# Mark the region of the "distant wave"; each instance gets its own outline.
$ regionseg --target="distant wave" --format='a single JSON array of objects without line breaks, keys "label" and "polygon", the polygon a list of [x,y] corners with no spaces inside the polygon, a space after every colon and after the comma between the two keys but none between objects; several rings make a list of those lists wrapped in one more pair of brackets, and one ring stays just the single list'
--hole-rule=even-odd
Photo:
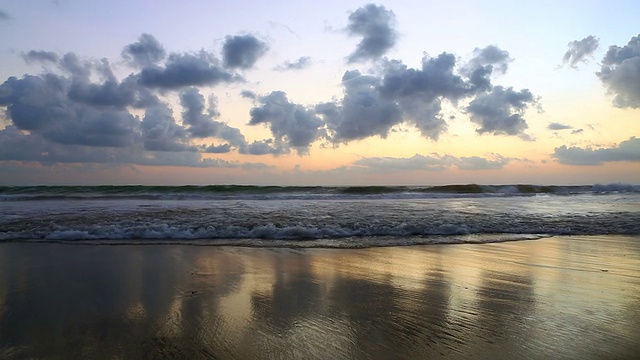
[{"label": "distant wave", "polygon": [[336,187],[312,186],[263,186],[241,185],[215,185],[197,186],[193,185],[177,186],[114,185],[92,186],[0,186],[0,201],[20,201],[48,199],[52,200],[113,199],[177,200],[220,199],[308,199],[369,197],[401,198],[477,197],[490,196],[521,196],[541,194],[556,195],[623,193],[640,193],[640,185],[626,184],[606,184],[567,186],[554,186],[525,184],[503,185],[490,185],[466,184],[464,185],[417,186],[358,186]]}]

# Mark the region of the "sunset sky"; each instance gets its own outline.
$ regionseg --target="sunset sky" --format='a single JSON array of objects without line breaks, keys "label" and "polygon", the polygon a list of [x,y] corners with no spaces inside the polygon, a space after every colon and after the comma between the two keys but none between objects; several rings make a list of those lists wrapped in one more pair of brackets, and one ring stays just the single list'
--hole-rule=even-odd
[{"label": "sunset sky", "polygon": [[0,0],[0,184],[19,185],[50,184],[124,184],[427,185],[462,183],[499,184],[526,183],[549,184],[640,183],[640,12],[636,1],[453,1],[449,2],[403,1],[369,3],[357,1],[160,1]]}]

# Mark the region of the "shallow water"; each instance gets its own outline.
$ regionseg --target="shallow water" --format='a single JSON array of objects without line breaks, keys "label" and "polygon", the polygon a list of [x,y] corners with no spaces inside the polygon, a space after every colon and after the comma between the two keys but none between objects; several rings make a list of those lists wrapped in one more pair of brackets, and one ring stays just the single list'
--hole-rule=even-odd
[{"label": "shallow water", "polygon": [[100,359],[127,358],[210,359],[376,359],[465,358],[584,359],[603,358],[634,359],[640,351],[640,238],[636,236],[594,236],[586,237],[555,237],[546,239],[495,244],[438,245],[360,249],[277,249],[172,245],[136,246],[107,246],[16,243],[0,244],[0,359],[73,358]]}]

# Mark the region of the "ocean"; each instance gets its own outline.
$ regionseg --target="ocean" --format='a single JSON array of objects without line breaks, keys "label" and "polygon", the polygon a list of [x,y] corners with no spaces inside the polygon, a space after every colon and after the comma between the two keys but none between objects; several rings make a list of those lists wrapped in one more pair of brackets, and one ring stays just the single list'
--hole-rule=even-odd
[{"label": "ocean", "polygon": [[15,359],[597,359],[638,359],[640,348],[640,186],[617,184],[581,186],[510,185],[506,186],[460,185],[425,187],[89,186],[0,187],[0,359]]},{"label": "ocean", "polygon": [[503,185],[470,185],[426,186],[298,187],[221,185],[194,186],[0,186],[0,241],[25,241],[103,244],[159,244],[232,245],[253,247],[352,248],[429,244],[485,243],[537,239],[557,235],[640,235],[640,185],[617,184],[573,186]]}]

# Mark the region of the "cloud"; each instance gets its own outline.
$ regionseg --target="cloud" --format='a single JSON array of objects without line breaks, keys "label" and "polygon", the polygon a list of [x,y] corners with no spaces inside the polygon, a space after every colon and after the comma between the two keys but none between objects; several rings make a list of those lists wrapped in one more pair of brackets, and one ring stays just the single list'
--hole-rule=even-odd
[{"label": "cloud", "polygon": [[251,34],[246,35],[226,36],[222,49],[224,66],[228,68],[235,68],[248,69],[252,67],[261,56],[265,54],[268,49],[268,45]]},{"label": "cloud", "polygon": [[565,145],[555,148],[554,152],[551,156],[563,164],[574,165],[600,165],[606,162],[627,161],[640,162],[640,139],[634,136],[627,140],[622,142],[616,146],[608,148],[602,148],[594,149],[591,147],[582,148],[573,146],[569,147]]},{"label": "cloud", "polygon": [[393,100],[382,98],[377,89],[379,78],[372,76],[362,75],[359,71],[353,70],[345,73],[342,79],[345,93],[343,99],[339,102],[318,104],[314,109],[323,116],[328,128],[332,135],[330,139],[334,142],[347,142],[351,140],[360,139],[376,135],[385,138],[391,128],[402,121],[401,111]]},{"label": "cloud", "polygon": [[120,109],[103,109],[76,102],[66,96],[67,90],[70,86],[70,80],[52,74],[48,74],[42,77],[27,75],[21,79],[11,77],[0,86],[0,106],[6,106],[8,116],[16,128],[39,133],[46,140],[62,144],[73,144],[100,147],[122,147],[130,145],[135,141],[135,130],[138,120],[127,111]]},{"label": "cloud", "polygon": [[287,145],[282,143],[282,141],[275,141],[272,139],[268,139],[266,140],[257,140],[251,143],[245,144],[247,145],[243,147],[238,151],[242,154],[259,155],[266,155],[268,154],[276,156],[290,153],[290,147]]},{"label": "cloud", "polygon": [[0,9],[0,21],[7,21],[12,19],[12,17],[7,12]]},{"label": "cloud", "polygon": [[274,91],[267,95],[258,98],[259,105],[250,110],[251,118],[248,125],[267,124],[269,127],[276,141],[288,144],[288,146],[296,148],[299,154],[303,154],[307,153],[309,147],[322,133],[323,122],[316,114],[314,110],[301,105],[289,102],[285,93],[281,91]]},{"label": "cloud", "polygon": [[242,90],[240,94],[243,98],[247,99],[256,100],[258,96],[257,95],[255,92],[248,90]]},{"label": "cloud", "polygon": [[72,100],[96,107],[107,107],[111,106],[121,108],[132,106],[138,108],[143,108],[147,106],[157,104],[158,100],[157,97],[143,88],[139,87],[135,78],[130,77],[119,83],[114,80],[108,80],[103,83],[92,83],[79,81],[72,83],[67,96]]},{"label": "cloud", "polygon": [[122,57],[133,65],[141,67],[151,66],[156,64],[165,58],[166,53],[163,47],[156,38],[149,34],[143,33],[139,38],[137,42],[127,45],[122,51]]},{"label": "cloud", "polygon": [[88,81],[89,77],[91,73],[91,62],[81,60],[75,53],[69,52],[64,55],[60,60],[59,65],[61,69],[62,69],[75,78],[84,81]]},{"label": "cloud", "polygon": [[182,114],[183,124],[189,126],[185,129],[190,135],[191,138],[201,138],[214,137],[225,140],[229,143],[221,146],[209,146],[205,152],[228,152],[231,147],[242,149],[247,145],[247,141],[239,129],[230,126],[225,123],[215,120],[220,114],[217,108],[217,99],[213,94],[208,97],[209,107],[205,110],[205,100],[197,88],[189,88],[180,93],[180,102],[184,110]]},{"label": "cloud", "polygon": [[492,70],[496,70],[503,74],[507,72],[509,63],[513,61],[508,52],[499,48],[497,45],[490,45],[482,49],[478,48],[474,49],[473,56],[466,66],[469,71],[490,66]]},{"label": "cloud", "polygon": [[287,61],[275,67],[274,70],[278,71],[297,70],[303,69],[309,67],[311,64],[311,58],[307,56],[303,56],[305,57],[301,57],[296,60],[292,62]]},{"label": "cloud", "polygon": [[457,157],[450,155],[443,155],[433,154],[429,156],[417,154],[409,158],[379,157],[362,158],[354,162],[353,165],[377,172],[389,173],[407,171],[441,171],[449,168],[455,166],[462,170],[468,170],[472,171],[479,170],[488,170],[501,169],[513,159],[507,158],[494,154],[491,159],[484,158],[476,156],[468,157]]},{"label": "cloud", "polygon": [[394,13],[383,6],[377,6],[373,4],[368,4],[349,14],[349,23],[347,27],[348,33],[355,36],[361,36],[362,40],[358,44],[355,51],[348,57],[348,62],[352,63],[364,60],[374,60],[379,58],[395,45],[397,38],[397,33],[395,29],[395,17]]},{"label": "cloud", "polygon": [[511,88],[493,87],[491,80],[494,65],[505,66],[510,60],[508,53],[493,45],[483,49],[477,49],[475,60],[460,68],[456,66],[456,56],[445,52],[435,57],[423,56],[421,69],[410,68],[398,60],[384,60],[376,73],[364,75],[357,70],[346,71],[342,80],[345,95],[342,99],[316,105],[315,110],[325,121],[329,140],[335,143],[342,143],[374,136],[385,138],[393,127],[402,123],[412,123],[425,138],[436,140],[447,130],[448,125],[441,113],[443,100],[456,106],[460,100],[476,96],[467,110],[475,121],[483,124],[480,133],[488,132],[496,134],[516,135],[527,138],[523,131],[527,126],[521,115],[529,105],[537,105],[537,101],[527,89],[517,93]]},{"label": "cloud", "polygon": [[23,53],[22,56],[27,63],[36,62],[49,62],[56,63],[59,61],[59,57],[55,52],[43,51],[31,50],[26,53]]},{"label": "cloud", "polygon": [[529,90],[525,89],[518,92],[514,91],[512,87],[506,88],[499,86],[495,86],[490,93],[479,94],[475,99],[470,102],[466,110],[470,115],[471,121],[481,126],[475,130],[480,134],[489,133],[496,135],[517,135],[526,138],[527,136],[524,132],[528,127],[523,115],[525,111],[528,107],[537,105],[537,100]]},{"label": "cloud", "polygon": [[605,86],[608,88],[609,92],[615,95],[613,102],[615,106],[623,108],[627,107],[636,108],[640,108],[640,35],[632,37],[626,46],[621,47],[614,45],[610,46],[602,61],[602,65],[600,71],[596,73]]},{"label": "cloud", "polygon": [[[404,119],[413,122],[425,137],[437,140],[441,134],[447,130],[447,124],[440,114],[442,100],[448,100],[455,104],[461,99],[471,95],[480,90],[472,80],[463,78],[460,74],[455,73],[456,59],[453,54],[442,53],[436,57],[423,56],[421,69],[409,68],[398,60],[394,60],[385,62],[381,81],[377,89],[384,100],[392,100],[396,103]],[[490,81],[486,79],[482,87],[490,86]],[[490,72],[485,74],[489,76]]]},{"label": "cloud", "polygon": [[590,35],[581,40],[575,40],[568,43],[569,50],[564,54],[563,59],[563,63],[567,64],[576,70],[578,68],[578,64],[587,62],[587,58],[595,52],[599,46],[599,39],[592,35]]},{"label": "cloud", "polygon": [[[448,129],[442,107],[473,99],[466,110],[473,121],[481,125],[478,132],[524,136],[525,123],[521,114],[536,101],[528,89],[517,92],[511,88],[495,87],[490,82],[494,72],[505,72],[511,59],[508,52],[494,45],[475,49],[473,57],[465,64],[460,64],[455,55],[444,52],[434,57],[425,54],[419,67],[410,68],[401,61],[384,59],[366,73],[355,70],[346,71],[342,78],[343,96],[329,102],[307,105],[292,102],[284,91],[274,91],[262,96],[245,89],[240,95],[253,101],[248,125],[262,124],[270,130],[272,138],[248,141],[240,130],[218,120],[220,116],[215,95],[205,96],[200,88],[244,80],[231,69],[250,69],[267,50],[267,44],[252,35],[227,36],[222,47],[222,61],[209,51],[170,53],[150,34],[142,34],[137,40],[122,49],[122,59],[135,70],[124,78],[117,78],[108,59],[85,59],[71,52],[61,55],[49,51],[33,50],[22,54],[24,60],[44,62],[44,74],[8,78],[0,87],[0,106],[5,108],[7,129],[2,136],[14,136],[20,144],[38,143],[25,153],[31,161],[81,162],[85,161],[145,164],[183,164],[189,166],[204,166],[203,154],[236,152],[255,155],[308,154],[313,143],[321,141],[335,145],[374,136],[386,137],[396,125],[412,124],[425,138],[436,140]],[[349,18],[349,33],[363,38],[351,58],[361,60],[378,59],[396,43],[395,16],[383,7],[370,4],[355,11]],[[499,166],[499,159],[457,158],[446,156],[447,164],[467,168]],[[308,65],[311,58],[301,57],[295,61],[282,64],[281,69],[297,69]],[[424,166],[440,166],[445,156],[432,164],[420,157],[411,160]],[[23,159],[6,147],[3,153],[11,159]],[[173,105],[176,96],[179,107]]]},{"label": "cloud", "polygon": [[573,127],[569,125],[553,122],[547,126],[547,129],[555,131],[573,129]]},{"label": "cloud", "polygon": [[209,146],[204,148],[201,152],[206,153],[228,153],[231,151],[231,147],[229,144],[215,145],[213,145],[213,144]]},{"label": "cloud", "polygon": [[382,157],[377,157],[363,158],[354,162],[353,165],[364,167],[373,170],[383,172],[414,171],[420,170],[433,171],[438,171],[446,169],[453,164],[454,158],[449,156],[441,157],[437,155],[433,156],[426,156],[417,154],[412,157],[408,158]]},{"label": "cloud", "polygon": [[204,113],[205,109],[205,100],[203,95],[201,95],[198,89],[192,87],[183,91],[180,95],[180,102],[184,110],[182,114],[183,122],[190,126],[186,129],[192,137],[203,138],[216,135],[219,131],[219,127],[222,123],[212,120],[220,115],[217,109],[217,102],[214,96],[210,97],[210,106],[206,114]]},{"label": "cloud", "polygon": [[380,91],[385,97],[396,98],[402,98],[418,96],[425,101],[431,101],[436,98],[442,97],[455,102],[478,91],[472,82],[466,80],[460,75],[455,73],[456,59],[455,55],[445,52],[435,57],[424,56],[422,60],[422,69],[409,68],[398,60],[386,61]]},{"label": "cloud", "polygon": [[45,165],[51,165],[63,163],[73,163],[84,164],[88,163],[124,165],[128,164],[152,166],[182,166],[206,168],[239,168],[247,170],[263,170],[273,167],[262,163],[229,161],[221,159],[202,158],[200,152],[189,152],[145,151],[136,144],[130,147],[118,148],[100,148],[78,145],[64,145],[48,141],[36,133],[26,134],[13,126],[8,126],[0,131],[0,161],[38,162]]},{"label": "cloud", "polygon": [[193,54],[189,53],[175,54],[170,54],[164,67],[154,66],[144,67],[139,74],[139,82],[144,86],[152,88],[175,89],[191,86],[212,86],[224,82],[230,82],[237,81],[240,79],[216,64],[217,62],[213,55],[203,50],[198,53]]},{"label": "cloud", "polygon": [[[74,53],[64,54],[61,58],[55,53],[43,51],[30,51],[21,55],[28,61],[43,61],[55,63],[60,70],[68,75],[68,77],[49,72],[39,78],[55,85],[57,96],[64,101],[70,100],[94,107],[116,107],[120,109],[129,106],[140,108],[158,103],[157,97],[150,90],[140,86],[136,76],[132,75],[119,82],[115,77],[107,58],[99,61],[83,61]],[[25,84],[29,82],[33,83],[37,77],[26,76],[20,81]],[[90,82],[92,73],[103,79],[102,83]],[[54,93],[47,92],[52,101]],[[64,99],[65,92],[69,99]]]},{"label": "cloud", "polygon": [[[211,78],[207,79],[207,74],[220,70],[214,57],[208,53],[170,55],[164,67],[150,64],[162,58],[149,59],[149,48],[161,49],[161,45],[141,46],[152,44],[152,37],[143,35],[139,42],[127,48],[133,59],[143,66],[140,73],[133,73],[121,81],[116,78],[108,60],[84,60],[72,52],[60,56],[44,51],[32,51],[22,54],[25,60],[53,62],[56,66],[40,76],[26,75],[22,78],[10,77],[0,85],[0,107],[5,107],[6,127],[2,132],[4,144],[0,158],[4,160],[39,161],[43,163],[66,162],[127,163],[147,165],[156,164],[194,166],[211,166],[202,162],[200,153],[225,153],[234,150],[248,154],[267,153],[276,155],[290,151],[287,144],[270,139],[249,143],[238,129],[216,120],[219,115],[216,97],[210,94],[207,107],[204,97],[197,88],[185,86],[190,83],[211,83]],[[183,111],[181,119],[176,119],[173,109],[158,96],[174,88],[183,90],[178,94]],[[223,144],[195,145],[194,140],[211,137],[223,140]],[[145,110],[142,118],[131,114],[134,109]],[[197,73],[204,74],[204,79],[197,78]],[[150,68],[156,71],[148,77]]]},{"label": "cloud", "polygon": [[501,169],[513,159],[506,158],[499,155],[494,155],[494,159],[489,159],[476,156],[468,157],[461,157],[456,160],[455,163],[459,169],[464,170],[484,170]]},{"label": "cloud", "polygon": [[176,152],[189,151],[193,152],[197,151],[196,147],[188,143],[188,131],[183,127],[176,123],[172,111],[167,104],[159,104],[155,106],[147,108],[143,119],[141,123],[141,127],[144,145],[145,150]]}]

